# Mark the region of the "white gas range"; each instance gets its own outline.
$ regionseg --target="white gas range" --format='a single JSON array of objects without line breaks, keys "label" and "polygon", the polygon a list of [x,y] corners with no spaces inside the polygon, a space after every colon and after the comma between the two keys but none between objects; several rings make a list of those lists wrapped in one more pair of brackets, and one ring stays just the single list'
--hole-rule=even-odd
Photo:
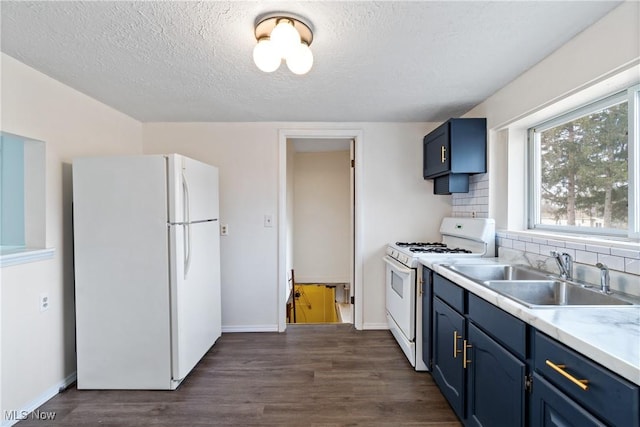
[{"label": "white gas range", "polygon": [[469,218],[454,218],[448,217],[443,219],[440,229],[442,242],[398,242],[388,245],[384,259],[386,266],[386,306],[388,326],[411,364],[419,371],[430,370],[428,363],[431,345],[430,331],[431,317],[431,277],[424,279],[420,267],[420,260],[442,260],[448,262],[462,258],[495,257],[495,222],[491,219]]}]

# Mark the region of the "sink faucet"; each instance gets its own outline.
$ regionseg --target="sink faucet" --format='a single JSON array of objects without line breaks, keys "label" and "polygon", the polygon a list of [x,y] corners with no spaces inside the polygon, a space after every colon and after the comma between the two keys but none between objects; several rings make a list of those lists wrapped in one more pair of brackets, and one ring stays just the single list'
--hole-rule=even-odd
[{"label": "sink faucet", "polygon": [[600,263],[596,263],[596,267],[600,269],[600,278],[601,292],[606,294],[611,293],[610,288],[610,278],[609,271],[608,267],[604,264]]},{"label": "sink faucet", "polygon": [[551,251],[550,255],[554,257],[558,265],[560,272],[560,276],[564,279],[573,280],[573,261],[571,255],[567,253],[560,253],[556,251]]}]

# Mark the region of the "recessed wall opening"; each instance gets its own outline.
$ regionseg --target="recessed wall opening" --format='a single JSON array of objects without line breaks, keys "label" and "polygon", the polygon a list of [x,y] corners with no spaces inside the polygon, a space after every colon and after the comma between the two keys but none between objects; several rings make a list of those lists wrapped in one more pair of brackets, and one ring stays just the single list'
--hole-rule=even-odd
[{"label": "recessed wall opening", "polygon": [[45,142],[5,132],[0,132],[0,266],[8,266],[52,257],[52,251],[45,249],[46,232],[45,221],[46,204],[45,177]]}]

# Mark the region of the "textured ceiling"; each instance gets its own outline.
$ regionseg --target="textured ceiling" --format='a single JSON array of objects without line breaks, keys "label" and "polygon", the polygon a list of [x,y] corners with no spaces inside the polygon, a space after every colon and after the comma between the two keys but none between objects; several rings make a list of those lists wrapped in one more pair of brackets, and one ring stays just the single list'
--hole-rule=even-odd
[{"label": "textured ceiling", "polygon": [[[1,51],[26,64],[141,121],[440,121],[461,115],[527,70],[618,5],[618,1],[526,1],[298,2],[245,1],[241,2],[108,2],[52,2],[1,1]],[[314,40],[311,46],[315,58],[312,70],[305,76],[292,75],[284,65],[271,75],[260,72],[252,62],[254,20],[259,16],[273,11],[288,11],[304,17],[312,24]]]}]

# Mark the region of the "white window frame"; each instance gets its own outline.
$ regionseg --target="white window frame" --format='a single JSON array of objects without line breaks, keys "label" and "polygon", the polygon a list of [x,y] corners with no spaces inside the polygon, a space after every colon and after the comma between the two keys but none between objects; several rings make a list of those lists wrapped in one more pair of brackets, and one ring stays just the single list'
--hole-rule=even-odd
[{"label": "white window frame", "polygon": [[[638,116],[640,109],[640,85],[634,85],[626,90],[613,94],[557,116],[529,128],[528,133],[528,213],[528,226],[529,230],[551,231],[574,234],[608,236],[618,238],[640,238],[640,170],[640,120]],[[551,128],[626,100],[628,104],[628,124],[629,128],[628,157],[628,198],[629,206],[627,230],[594,228],[540,224],[540,190],[541,186],[540,143],[540,133]]]}]

